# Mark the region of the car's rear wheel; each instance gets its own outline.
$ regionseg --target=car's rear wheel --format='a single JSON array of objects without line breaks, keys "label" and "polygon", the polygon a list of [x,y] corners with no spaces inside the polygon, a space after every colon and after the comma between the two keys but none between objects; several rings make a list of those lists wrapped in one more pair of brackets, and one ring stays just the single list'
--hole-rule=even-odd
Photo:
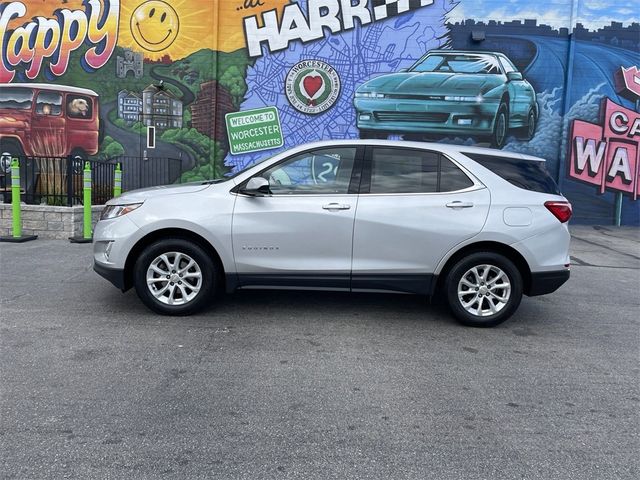
[{"label": "car's rear wheel", "polygon": [[527,125],[519,129],[519,138],[523,140],[531,140],[535,134],[535,132],[537,125],[537,116],[535,111],[532,107],[528,112],[527,119]]},{"label": "car's rear wheel", "polygon": [[449,305],[455,317],[464,325],[476,327],[493,327],[505,321],[516,311],[522,298],[523,284],[521,275],[517,267],[507,258],[499,254],[488,252],[477,252],[464,257],[455,264],[448,273],[445,286]]},{"label": "car's rear wheel", "polygon": [[183,239],[165,239],[156,242],[145,248],[137,260],[134,267],[134,281],[136,292],[145,305],[155,312],[166,315],[189,315],[198,311],[205,307],[213,298],[218,277],[215,265],[210,257],[199,245]]},{"label": "car's rear wheel", "polygon": [[501,103],[498,109],[494,122],[494,126],[491,138],[491,145],[492,147],[501,149],[505,144],[509,127],[508,108],[506,103]]}]

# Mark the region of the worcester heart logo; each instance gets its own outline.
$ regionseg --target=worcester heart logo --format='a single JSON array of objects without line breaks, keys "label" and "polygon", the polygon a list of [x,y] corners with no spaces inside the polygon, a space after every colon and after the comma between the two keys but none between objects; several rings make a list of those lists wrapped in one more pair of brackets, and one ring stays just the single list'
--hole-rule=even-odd
[{"label": "worcester heart logo", "polygon": [[285,85],[285,92],[290,103],[297,110],[303,113],[312,115],[322,113],[334,105],[340,95],[340,80],[336,70],[327,63],[317,60],[304,60],[294,65],[287,74]]}]

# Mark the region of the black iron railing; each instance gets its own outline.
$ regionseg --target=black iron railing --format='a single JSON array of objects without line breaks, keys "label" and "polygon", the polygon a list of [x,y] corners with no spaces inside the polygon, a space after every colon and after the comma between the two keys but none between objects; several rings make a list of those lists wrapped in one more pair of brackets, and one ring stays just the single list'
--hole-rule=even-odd
[{"label": "black iron railing", "polygon": [[[150,158],[120,156],[101,161],[97,160],[87,160],[76,157],[19,157],[20,167],[21,200],[28,204],[43,204],[63,206],[81,205],[83,196],[83,172],[87,161],[92,171],[92,204],[96,205],[103,204],[113,197],[114,177],[116,166],[120,162],[122,173],[122,191],[174,183],[179,180],[182,170],[182,161],[178,159],[148,157]],[[9,163],[3,160],[0,164],[0,192],[3,201],[7,204],[11,200]]]}]

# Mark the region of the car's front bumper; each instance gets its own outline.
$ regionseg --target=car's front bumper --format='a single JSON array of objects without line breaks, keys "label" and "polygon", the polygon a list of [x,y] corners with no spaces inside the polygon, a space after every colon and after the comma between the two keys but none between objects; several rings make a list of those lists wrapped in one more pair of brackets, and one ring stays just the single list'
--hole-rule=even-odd
[{"label": "car's front bumper", "polygon": [[93,269],[94,271],[118,288],[124,292],[127,288],[125,278],[125,274],[123,269],[109,268],[97,262],[94,262]]},{"label": "car's front bumper", "polygon": [[133,247],[145,233],[130,219],[130,214],[108,220],[102,220],[97,223],[93,233],[93,244],[94,270],[121,290],[125,291],[132,286],[126,280],[125,270],[127,258]]},{"label": "car's front bumper", "polygon": [[494,121],[499,105],[498,101],[484,100],[480,102],[459,102],[432,100],[414,100],[354,98],[354,103],[358,129],[367,130],[404,133],[427,133],[432,132],[448,134],[484,135],[492,133]]}]

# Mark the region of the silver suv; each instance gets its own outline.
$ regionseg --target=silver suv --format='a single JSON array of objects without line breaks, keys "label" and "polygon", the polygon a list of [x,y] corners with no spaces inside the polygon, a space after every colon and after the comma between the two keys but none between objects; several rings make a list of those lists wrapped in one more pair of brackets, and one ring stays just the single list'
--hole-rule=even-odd
[{"label": "silver suv", "polygon": [[518,307],[523,294],[531,296],[555,292],[569,277],[569,220],[572,208],[547,172],[542,159],[521,154],[461,146],[407,142],[354,140],[322,142],[300,146],[247,168],[230,177],[213,181],[132,191],[108,202],[94,233],[94,270],[124,291],[134,286],[141,300],[156,313],[185,316],[201,309],[221,290],[232,292],[240,288],[269,288],[412,293],[445,296],[456,319],[469,326],[495,326],[510,317]]}]

